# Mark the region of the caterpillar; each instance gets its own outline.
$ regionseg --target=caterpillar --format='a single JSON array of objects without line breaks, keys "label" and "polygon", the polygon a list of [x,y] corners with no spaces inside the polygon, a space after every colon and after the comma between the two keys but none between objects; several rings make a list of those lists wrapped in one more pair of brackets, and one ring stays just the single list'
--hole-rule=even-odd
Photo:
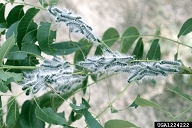
[{"label": "caterpillar", "polygon": [[139,72],[137,71],[131,74],[131,75],[127,80],[128,83],[132,82],[132,80],[136,78]]},{"label": "caterpillar", "polygon": [[177,61],[172,61],[166,60],[162,60],[161,59],[160,64],[167,64],[172,65],[181,66],[181,63]]},{"label": "caterpillar", "polygon": [[167,66],[167,67],[159,65],[157,65],[158,68],[164,71],[169,72],[179,72],[179,70],[175,68],[172,68]]}]

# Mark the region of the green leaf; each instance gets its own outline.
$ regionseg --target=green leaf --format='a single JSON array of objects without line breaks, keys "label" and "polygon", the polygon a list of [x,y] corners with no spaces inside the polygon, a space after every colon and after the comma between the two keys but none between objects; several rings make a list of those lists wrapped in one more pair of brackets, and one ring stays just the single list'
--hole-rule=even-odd
[{"label": "green leaf", "polygon": [[19,22],[18,20],[17,22],[13,23],[8,29],[6,33],[6,39],[7,39],[13,35],[15,35],[16,38],[17,34],[17,29]]},{"label": "green leaf", "polygon": [[[70,114],[68,118],[68,121],[67,124],[69,124],[70,125],[72,122],[75,122],[76,120],[79,120],[83,115],[78,113],[77,114],[75,114],[74,109],[72,109],[71,113]],[[73,97],[72,102],[73,104],[76,104],[76,100],[75,97]],[[78,109],[76,109],[77,111]],[[82,105],[82,104],[81,104]],[[76,107],[76,106],[75,106]],[[73,108],[73,107],[72,107]]]},{"label": "green leaf", "polygon": [[23,53],[24,52],[27,52],[25,53],[30,54],[34,56],[39,56],[40,57],[41,56],[41,52],[38,46],[34,44],[30,43],[24,43],[21,49]]},{"label": "green leaf", "polygon": [[[12,66],[10,65],[15,66],[20,66],[20,64],[18,60],[11,60],[7,59],[5,65],[9,65]],[[9,69],[10,72],[21,73],[21,70],[19,69]]]},{"label": "green leaf", "polygon": [[21,52],[16,44],[11,50],[7,56],[8,59],[13,60],[23,60],[28,57],[27,55],[29,54],[35,56],[40,57],[38,58],[42,58],[41,56],[41,52],[38,46],[34,44],[29,43],[25,43],[22,45]]},{"label": "green leaf", "polygon": [[21,44],[24,36],[29,32],[33,30],[36,30],[37,28],[37,24],[33,22],[35,21],[33,19],[35,16],[40,10],[35,8],[31,8],[29,9],[28,9],[26,13],[22,18],[19,23],[18,26],[17,32],[18,32],[17,38],[17,42],[20,49],[21,48]]},{"label": "green leaf", "polygon": [[[82,99],[82,105],[85,105],[83,106],[78,106],[80,107],[77,106],[78,109],[79,107],[81,111],[77,111],[80,112],[81,115],[82,113],[85,119],[85,121],[88,127],[91,128],[103,128],[101,124],[99,124],[99,123],[92,115],[88,110],[90,107],[90,106],[87,101],[83,98]],[[86,106],[86,108],[83,107]]]},{"label": "green leaf", "polygon": [[0,23],[2,23],[6,22],[4,14],[5,14],[5,5],[7,4],[0,3]]},{"label": "green leaf", "polygon": [[37,118],[35,114],[35,110],[37,106],[36,106],[35,102],[34,102],[30,100],[26,100],[23,104],[21,110],[20,119],[20,123],[22,127],[23,128],[44,128],[45,124],[45,123],[38,118]]},{"label": "green leaf", "polygon": [[97,82],[97,74],[91,74],[91,77],[94,82]]},{"label": "green leaf", "polygon": [[75,112],[72,110],[69,116],[69,118],[67,124],[71,124],[71,123],[76,121],[77,120],[78,120],[84,115],[80,114],[77,113],[76,115]]},{"label": "green leaf", "polygon": [[6,57],[7,58],[10,60],[22,60],[26,58],[27,58],[27,53],[23,52],[20,51],[17,45],[14,45],[12,49],[11,49],[9,53]]},{"label": "green leaf", "polygon": [[[3,111],[4,110],[0,109],[0,127],[4,125],[3,118]],[[2,108],[2,104],[1,95],[0,98],[0,108]]]},{"label": "green leaf", "polygon": [[158,42],[159,42],[159,39],[154,39],[149,50],[147,54],[147,59],[152,60],[160,60],[161,59],[161,55],[160,46]]},{"label": "green leaf", "polygon": [[180,30],[178,35],[178,39],[181,35],[186,35],[192,31],[192,18],[188,19],[187,21],[185,21]]},{"label": "green leaf", "polygon": [[74,104],[70,104],[70,106],[74,109],[72,110],[79,114],[83,114],[84,118],[85,116],[85,121],[86,123],[89,128],[104,128],[99,123],[92,115],[88,110],[90,107],[90,106],[86,100],[82,98],[82,104],[79,106],[78,106]]},{"label": "green leaf", "polygon": [[[49,94],[51,93],[47,93],[42,96],[40,98],[38,103],[41,108],[47,107],[45,108],[49,107],[53,107],[51,108],[54,109],[56,111],[59,107],[64,101],[64,100],[57,96],[54,96],[54,97]],[[66,96],[65,99],[67,99]]]},{"label": "green leaf", "polygon": [[14,73],[1,70],[0,71],[0,79],[4,80],[2,81],[8,81],[6,80],[12,77],[13,77],[15,81],[21,81],[22,79],[22,75],[18,73]]},{"label": "green leaf", "polygon": [[49,6],[57,5],[58,4],[58,0],[49,0]]},{"label": "green leaf", "polygon": [[161,25],[159,25],[155,33],[156,36],[160,36],[161,32]]},{"label": "green leaf", "polygon": [[[78,87],[73,90],[73,91],[65,93],[61,95],[61,96],[62,97],[56,96],[50,95],[50,93],[47,93],[42,96],[39,98],[39,102],[38,103],[41,108],[47,107],[51,107],[52,108],[56,111],[61,105],[65,100],[62,100],[65,99],[67,99],[73,95],[75,94],[73,93],[82,87],[80,86],[78,86]],[[63,97],[63,98],[64,99],[60,98]]]},{"label": "green leaf", "polygon": [[34,66],[38,64],[39,64],[39,62],[36,58],[36,57],[29,55],[28,56],[28,57],[23,60],[21,60],[19,64],[21,65],[19,66]]},{"label": "green leaf", "polygon": [[81,106],[78,106],[75,104],[70,103],[70,107],[71,105],[72,109],[77,110],[81,110],[86,108],[86,106],[82,104],[79,105]]},{"label": "green leaf", "polygon": [[14,128],[22,128],[21,124],[20,123],[20,118],[19,118]]},{"label": "green leaf", "polygon": [[45,0],[39,0],[40,4],[45,8],[49,5],[48,4]]},{"label": "green leaf", "polygon": [[15,0],[7,0],[12,4],[13,4]]},{"label": "green leaf", "polygon": [[102,128],[104,127],[100,124],[99,123],[92,115],[87,109],[83,109],[83,113],[82,113],[84,116],[85,117],[85,121],[88,127],[91,128]]},{"label": "green leaf", "polygon": [[3,61],[5,57],[6,55],[7,57],[7,55],[14,45],[15,43],[14,35],[11,36],[11,37],[6,40],[4,44],[0,47],[0,66],[2,66]]},{"label": "green leaf", "polygon": [[140,38],[137,43],[133,52],[132,55],[135,55],[135,58],[138,59],[142,59],[144,47],[143,43],[142,38]]},{"label": "green leaf", "polygon": [[4,35],[7,28],[7,24],[5,23],[0,23],[0,30],[1,28],[0,32],[1,31],[0,35]]},{"label": "green leaf", "polygon": [[110,120],[105,123],[104,128],[139,128],[139,127],[132,123],[128,121],[116,119],[112,120]]},{"label": "green leaf", "polygon": [[0,82],[0,92],[6,93],[8,89],[8,88],[1,79]]},{"label": "green leaf", "polygon": [[88,81],[88,77],[85,77],[87,78],[83,81],[82,85],[82,89],[84,96],[86,93]]},{"label": "green leaf", "polygon": [[118,113],[119,111],[111,105],[110,107],[111,113]]},{"label": "green leaf", "polygon": [[[81,61],[85,60],[85,56],[86,58],[89,53],[92,46],[87,40],[83,39],[82,38],[79,42],[84,44],[87,46],[82,49],[77,51],[76,52],[74,58],[74,63],[76,64]],[[77,69],[77,66],[76,67]]]},{"label": "green leaf", "polygon": [[135,100],[135,104],[136,104],[142,107],[150,106],[161,109],[161,107],[155,103],[151,101],[144,99],[138,96]]},{"label": "green leaf", "polygon": [[13,97],[12,96],[9,100],[9,102],[7,106],[8,108],[7,112],[8,110],[8,112],[6,116],[6,123],[8,127],[13,128],[16,124],[18,120],[19,116],[19,107],[17,102],[15,98]]},{"label": "green leaf", "polygon": [[192,99],[189,95],[185,94],[182,92],[180,90],[179,86],[176,87],[172,89],[168,88],[166,89],[168,90],[175,93],[184,98],[188,100],[192,101]]},{"label": "green leaf", "polygon": [[8,81],[6,80],[10,78],[13,77],[15,81],[21,81],[22,79],[22,74],[9,72],[1,70],[0,71],[0,79],[4,80],[2,81]]},{"label": "green leaf", "polygon": [[[8,87],[10,86],[11,82],[14,82],[15,81],[13,77],[11,77],[7,79],[8,80],[3,83]],[[10,91],[11,91],[11,90],[10,89]]]},{"label": "green leaf", "polygon": [[191,85],[192,85],[192,76],[191,74],[188,80]]},{"label": "green leaf", "polygon": [[183,74],[192,74],[192,69],[189,67],[184,66],[180,66],[180,73]]},{"label": "green leaf", "polygon": [[170,113],[165,110],[157,104],[156,103],[142,98],[138,96],[135,101],[135,105],[136,104],[139,106],[144,107],[148,107],[148,106],[156,108],[161,110],[167,114],[168,115],[172,115]]},{"label": "green leaf", "polygon": [[[78,42],[61,42],[57,43],[51,44],[51,48],[53,49],[55,55],[67,55],[72,53],[80,49],[82,49],[87,48],[87,44],[82,43]],[[92,44],[89,45],[92,46]]]},{"label": "green leaf", "polygon": [[174,55],[174,59],[175,61],[178,60],[178,52]]},{"label": "green leaf", "polygon": [[95,56],[99,56],[104,54],[103,53],[101,45],[98,45],[96,48],[95,52]]},{"label": "green leaf", "polygon": [[66,124],[66,123],[65,119],[59,116],[58,115],[58,114],[54,112],[52,108],[48,107],[50,108],[46,108],[40,109],[42,108],[37,107],[35,111],[37,117],[42,120],[48,123],[57,125]]},{"label": "green leaf", "polygon": [[25,43],[35,43],[37,40],[37,30],[35,30],[37,29],[33,30],[27,33],[23,38],[22,42]]},{"label": "green leaf", "polygon": [[128,121],[116,119],[112,119],[114,120],[110,120],[105,123],[104,128],[139,128],[139,127],[132,123]]},{"label": "green leaf", "polygon": [[110,47],[117,41],[120,36],[118,32],[115,28],[108,28],[110,29],[106,30],[102,38],[102,41],[109,47]]},{"label": "green leaf", "polygon": [[88,110],[90,107],[91,107],[88,102],[89,101],[86,101],[83,97],[82,99],[82,104],[84,104]]},{"label": "green leaf", "polygon": [[14,7],[9,13],[7,17],[7,22],[9,26],[17,21],[18,21],[24,16],[24,12],[23,9],[24,5],[18,5]]},{"label": "green leaf", "polygon": [[37,32],[37,38],[39,45],[40,49],[44,52],[49,55],[54,55],[54,50],[51,46],[51,45],[56,38],[56,31],[54,31],[50,30],[50,28],[51,24],[49,23],[42,22],[41,21],[40,26]]},{"label": "green leaf", "polygon": [[135,101],[137,98],[138,97],[140,97],[139,94],[136,98],[134,101],[129,107],[133,107],[137,108],[138,106],[135,102]]},{"label": "green leaf", "polygon": [[5,30],[7,29],[5,28],[0,28],[0,33],[1,33]]},{"label": "green leaf", "polygon": [[136,27],[132,26],[130,27],[123,33],[121,43],[120,51],[123,53],[127,53],[135,41],[139,36],[139,32]]}]

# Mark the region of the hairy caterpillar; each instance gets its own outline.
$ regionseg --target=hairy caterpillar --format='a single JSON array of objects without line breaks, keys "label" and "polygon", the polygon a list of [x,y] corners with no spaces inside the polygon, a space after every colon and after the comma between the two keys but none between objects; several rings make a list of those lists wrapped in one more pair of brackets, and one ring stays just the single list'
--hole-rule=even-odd
[{"label": "hairy caterpillar", "polygon": [[74,15],[73,12],[71,12],[66,9],[59,9],[58,7],[54,6],[53,7],[49,6],[47,9],[49,13],[53,18],[54,16],[55,22],[60,23],[65,23],[67,27],[68,26],[69,26],[69,30],[70,32],[74,32],[79,33],[83,35],[90,41],[94,42],[98,42],[98,40],[92,32],[92,28],[83,21],[82,22],[82,17]]},{"label": "hairy caterpillar", "polygon": [[177,61],[172,61],[166,60],[162,60],[161,59],[160,64],[167,64],[172,65],[181,66],[181,63]]}]

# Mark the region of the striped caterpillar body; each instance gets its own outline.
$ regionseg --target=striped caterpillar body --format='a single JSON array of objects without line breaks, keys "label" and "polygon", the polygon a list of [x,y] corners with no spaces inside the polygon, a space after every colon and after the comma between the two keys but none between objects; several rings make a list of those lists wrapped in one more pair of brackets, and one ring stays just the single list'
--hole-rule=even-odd
[{"label": "striped caterpillar body", "polygon": [[67,26],[69,27],[69,31],[72,32],[79,33],[85,36],[86,39],[92,42],[98,42],[98,40],[94,34],[92,32],[92,28],[83,21],[81,16],[76,15],[72,12],[67,10],[68,9],[61,9],[55,6],[49,6],[47,9],[49,13],[55,20],[55,22],[59,23],[63,23]]}]

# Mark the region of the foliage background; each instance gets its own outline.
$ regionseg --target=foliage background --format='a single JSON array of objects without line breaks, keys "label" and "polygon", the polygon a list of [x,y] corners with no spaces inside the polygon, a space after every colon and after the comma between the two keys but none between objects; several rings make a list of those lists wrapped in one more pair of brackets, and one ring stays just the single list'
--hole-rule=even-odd
[{"label": "foliage background", "polygon": [[[79,0],[69,0],[67,1],[60,1],[59,6],[69,8],[78,14],[82,15],[89,25],[93,27],[94,33],[99,37],[101,37],[104,31],[110,27],[116,28],[122,34],[126,28],[132,25],[136,26],[141,33],[150,34],[154,34],[158,27],[161,26],[161,32],[162,36],[177,40],[177,35],[184,21],[191,17],[192,7],[191,8],[192,0],[177,1],[177,2],[169,0],[121,0],[118,1],[114,0],[99,0],[95,1]],[[191,86],[184,75],[176,75],[165,79],[158,79],[156,85],[146,82],[139,85],[135,84],[131,84],[131,85],[124,94],[114,105],[115,108],[121,110],[128,107],[133,101],[137,95],[141,95],[141,97],[154,101],[170,112],[172,112],[176,115],[185,110],[189,105],[189,103],[173,93],[165,90],[166,87],[174,87],[179,85],[184,92],[190,95]],[[107,106],[110,99],[112,99],[127,85],[125,75],[117,75],[91,86],[86,96],[89,97],[90,92],[90,105],[92,106],[90,110],[97,114]],[[144,128],[152,127],[154,121],[164,121],[170,119],[164,113],[156,109],[149,107],[144,108],[140,107],[136,109],[131,108],[112,114],[109,110],[99,118],[103,124],[105,122],[109,119],[118,118],[128,120]],[[165,40],[161,40],[162,58],[173,60],[177,49],[177,45]],[[181,46],[180,45],[179,56],[186,65],[191,66],[191,49]],[[57,36],[57,41],[68,40],[68,32],[64,29],[55,24],[55,29],[58,29]],[[42,12],[37,15],[35,20],[39,22],[42,21],[50,21],[50,17],[48,17],[46,11]],[[181,41],[191,46],[191,33],[189,35],[181,39]],[[154,38],[152,37],[144,37],[145,46],[145,51],[149,50],[150,43],[145,41]],[[12,85],[14,86],[14,93],[20,93],[21,87]],[[28,3],[34,4],[36,3],[39,5],[37,0],[24,0]],[[20,106],[23,102],[23,97],[30,98],[22,95],[19,101]],[[60,111],[64,108],[69,110],[72,108],[65,108],[65,103],[60,107]],[[79,36],[72,35],[72,39],[78,40]],[[80,125],[85,124],[78,121],[73,125]],[[117,43],[112,49],[116,49],[119,47]],[[76,98],[81,97],[77,93]],[[4,103],[8,99],[3,99]],[[71,56],[66,59],[70,60]],[[1,43],[5,41],[2,39]],[[184,115],[188,117],[191,115]],[[110,96],[108,96],[108,90]],[[81,119],[83,123],[85,121]],[[189,114],[192,113],[190,110]]]}]

